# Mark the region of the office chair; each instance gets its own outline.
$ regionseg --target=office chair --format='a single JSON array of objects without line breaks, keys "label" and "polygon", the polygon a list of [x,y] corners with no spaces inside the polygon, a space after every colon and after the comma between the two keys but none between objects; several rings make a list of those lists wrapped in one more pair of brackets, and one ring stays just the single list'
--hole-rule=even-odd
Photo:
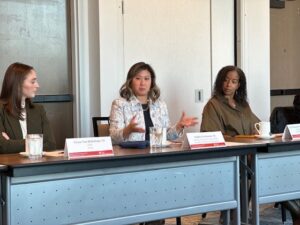
[{"label": "office chair", "polygon": [[109,136],[109,117],[92,117],[93,129],[94,133],[94,137]]},{"label": "office chair", "polygon": [[298,112],[295,111],[294,107],[275,107],[272,112],[270,117],[271,127],[271,132],[274,133],[283,133],[284,129],[287,124],[290,124],[299,123],[299,117]]}]

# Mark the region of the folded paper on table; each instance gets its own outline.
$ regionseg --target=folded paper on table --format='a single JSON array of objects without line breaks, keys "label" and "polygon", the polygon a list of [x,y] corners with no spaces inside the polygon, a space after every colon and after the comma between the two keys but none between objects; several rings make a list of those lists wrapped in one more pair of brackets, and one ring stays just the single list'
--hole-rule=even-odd
[{"label": "folded paper on table", "polygon": [[220,130],[215,132],[203,132],[187,133],[182,145],[182,148],[187,148],[194,149],[205,148],[220,147],[224,147],[226,146],[224,138]]},{"label": "folded paper on table", "polygon": [[111,139],[110,137],[93,137],[89,138],[70,138],[66,139],[64,152],[66,157],[71,158],[85,157],[106,156],[113,155],[113,149]]},{"label": "folded paper on table", "polygon": [[300,139],[300,124],[290,124],[286,125],[286,126],[284,130],[283,137],[281,138],[286,139],[290,139],[294,140],[296,139]]}]

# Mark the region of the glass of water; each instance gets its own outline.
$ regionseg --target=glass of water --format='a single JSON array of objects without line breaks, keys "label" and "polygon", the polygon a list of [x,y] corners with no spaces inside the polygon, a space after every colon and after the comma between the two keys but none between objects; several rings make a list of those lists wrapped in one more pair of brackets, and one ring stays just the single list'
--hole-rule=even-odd
[{"label": "glass of water", "polygon": [[38,159],[42,157],[43,151],[43,134],[27,134],[26,137],[26,152],[29,158],[32,159]]},{"label": "glass of water", "polygon": [[150,137],[150,146],[151,150],[158,149],[156,148],[161,148],[162,146],[163,130],[163,128],[161,127],[151,127],[149,128],[150,130],[149,129]]}]

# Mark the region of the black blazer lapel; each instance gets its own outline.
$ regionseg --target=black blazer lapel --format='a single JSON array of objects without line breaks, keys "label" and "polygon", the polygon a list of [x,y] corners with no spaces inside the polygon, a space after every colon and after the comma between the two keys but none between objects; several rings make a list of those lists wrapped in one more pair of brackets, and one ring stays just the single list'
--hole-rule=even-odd
[{"label": "black blazer lapel", "polygon": [[12,116],[7,114],[6,112],[6,114],[8,123],[11,129],[11,131],[9,136],[14,135],[14,137],[10,137],[10,138],[15,139],[23,139],[23,136],[19,120]]}]

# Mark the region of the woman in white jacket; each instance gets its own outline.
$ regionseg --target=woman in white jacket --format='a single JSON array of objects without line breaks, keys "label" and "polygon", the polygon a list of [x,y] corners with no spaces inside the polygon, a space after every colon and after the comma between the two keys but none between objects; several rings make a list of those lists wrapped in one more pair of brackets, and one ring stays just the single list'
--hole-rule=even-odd
[{"label": "woman in white jacket", "polygon": [[167,140],[173,140],[179,137],[183,132],[184,128],[197,124],[197,117],[187,117],[183,111],[181,118],[175,125],[171,126],[168,114],[166,103],[160,99],[160,91],[156,83],[156,76],[154,71],[150,65],[143,62],[140,62],[135,64],[129,69],[126,82],[122,86],[120,90],[120,95],[121,97],[113,101],[111,109],[110,120],[110,135],[114,143],[117,144],[124,141],[132,141],[149,140],[149,127],[167,127]]}]

